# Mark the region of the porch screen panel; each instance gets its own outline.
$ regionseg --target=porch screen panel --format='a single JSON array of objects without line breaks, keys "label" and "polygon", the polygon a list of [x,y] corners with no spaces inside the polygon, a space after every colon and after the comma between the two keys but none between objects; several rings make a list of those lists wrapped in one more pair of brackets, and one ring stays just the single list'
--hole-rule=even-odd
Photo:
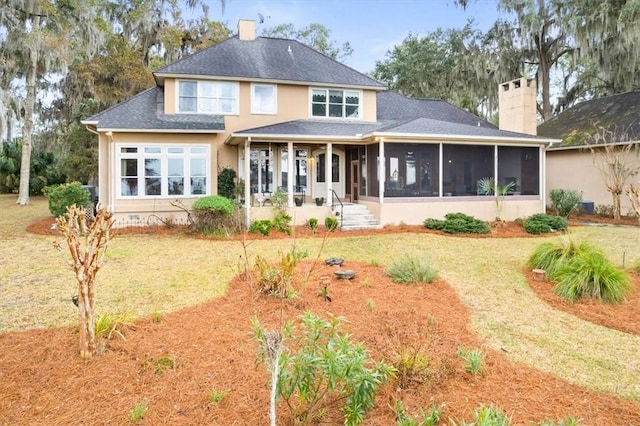
[{"label": "porch screen panel", "polygon": [[469,196],[478,194],[477,184],[480,179],[488,177],[494,177],[494,146],[443,144],[442,172],[443,182],[443,196]]},{"label": "porch screen panel", "polygon": [[378,165],[379,157],[379,145],[375,144],[376,145],[367,145],[367,174],[369,178],[368,187],[368,196],[379,197],[379,163]]},{"label": "porch screen panel", "polygon": [[539,195],[540,182],[539,163],[539,147],[533,147],[498,146],[498,185],[510,185],[507,195]]},{"label": "porch screen panel", "polygon": [[386,143],[385,148],[385,158],[387,175],[385,181],[385,197],[427,197],[438,196],[439,156],[439,146],[435,144],[401,143]]}]

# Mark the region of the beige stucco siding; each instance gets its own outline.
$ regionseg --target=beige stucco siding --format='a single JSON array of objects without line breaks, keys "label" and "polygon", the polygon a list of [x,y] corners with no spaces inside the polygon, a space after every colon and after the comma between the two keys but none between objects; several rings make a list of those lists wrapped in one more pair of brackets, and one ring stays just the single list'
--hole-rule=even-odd
[{"label": "beige stucco siding", "polygon": [[[552,189],[571,189],[581,191],[583,200],[588,201],[593,201],[595,206],[602,205],[613,205],[612,195],[606,189],[604,177],[600,171],[594,164],[591,152],[573,149],[569,150],[546,151],[546,181],[548,206],[550,205],[549,194]],[[623,193],[621,197],[621,214],[626,215],[631,211],[631,205],[627,196]],[[627,180],[627,184],[636,182],[638,177]],[[636,156],[635,152],[628,155]]]}]

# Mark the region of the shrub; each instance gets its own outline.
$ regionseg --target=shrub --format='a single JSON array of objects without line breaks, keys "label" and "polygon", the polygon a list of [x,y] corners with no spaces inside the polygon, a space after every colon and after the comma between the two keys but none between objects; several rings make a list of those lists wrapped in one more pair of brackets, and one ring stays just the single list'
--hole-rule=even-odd
[{"label": "shrub", "polygon": [[410,256],[397,259],[389,266],[385,270],[385,275],[389,276],[395,283],[417,283],[419,282],[430,283],[436,278],[437,274],[436,270],[432,267],[428,259],[421,258],[413,256]]},{"label": "shrub", "polygon": [[236,191],[235,179],[237,175],[235,170],[234,170],[229,167],[224,167],[218,175],[218,194],[226,198],[231,199],[235,199]]},{"label": "shrub", "polygon": [[528,233],[535,234],[549,233],[555,231],[565,231],[568,227],[568,223],[565,217],[559,216],[552,216],[540,213],[539,214],[535,214],[525,219],[524,224],[524,228]]},{"label": "shrub", "polygon": [[56,217],[63,215],[69,206],[76,205],[76,207],[85,209],[91,206],[90,195],[89,191],[86,189],[78,182],[70,183],[45,187],[43,191],[48,198],[49,211]]},{"label": "shrub", "polygon": [[[280,371],[277,388],[293,417],[293,422],[297,424],[315,424],[329,414],[327,410],[340,405],[345,425],[356,425],[362,422],[366,413],[374,406],[375,394],[380,385],[389,379],[393,373],[393,369],[382,362],[372,363],[363,344],[351,342],[349,335],[340,332],[341,320],[333,316],[327,321],[308,312],[303,315],[301,322],[300,335],[291,337],[294,341],[289,349],[298,348],[294,351],[284,351],[279,358]],[[263,359],[268,357],[264,342],[264,332],[254,323],[255,335],[261,343]]]},{"label": "shrub", "polygon": [[627,274],[613,265],[601,251],[586,245],[585,249],[581,250],[567,263],[558,270],[556,276],[557,282],[554,288],[554,292],[572,302],[577,299],[592,297],[608,303],[621,303],[631,288],[630,280]]},{"label": "shrub", "polygon": [[201,197],[193,203],[194,217],[194,222],[193,226],[195,231],[207,233],[236,234],[240,228],[240,222],[237,217],[238,211],[234,202],[228,198],[218,195]]},{"label": "shrub", "polygon": [[613,205],[604,205],[600,204],[602,205],[596,205],[595,210],[594,208],[594,213],[596,216],[612,218],[614,217],[614,212],[615,210]]},{"label": "shrub", "polygon": [[556,214],[567,218],[571,212],[577,209],[579,204],[582,200],[582,196],[581,191],[565,189],[554,189],[550,191],[551,208],[556,211]]},{"label": "shrub", "polygon": [[325,226],[329,231],[333,231],[337,229],[339,224],[338,219],[333,216],[329,216],[325,218]]},{"label": "shrub", "polygon": [[433,219],[428,219],[424,221],[424,226],[429,229],[441,230],[448,233],[455,234],[459,233],[484,234],[490,232],[490,227],[488,223],[462,213],[450,213],[444,216],[446,217],[444,221]]},{"label": "shrub", "polygon": [[309,218],[307,222],[308,225],[311,230],[314,234],[317,232],[318,224],[318,219],[316,218]]},{"label": "shrub", "polygon": [[256,220],[251,223],[249,230],[250,233],[259,233],[265,236],[268,236],[272,228],[272,222],[266,218],[262,220]]},{"label": "shrub", "polygon": [[296,250],[294,247],[286,253],[278,252],[278,259],[274,261],[269,261],[265,258],[261,256],[256,256],[255,265],[258,277],[257,280],[258,291],[268,294],[283,298],[292,296],[294,292],[293,283],[295,268],[300,261],[308,256],[308,252]]},{"label": "shrub", "polygon": [[283,211],[278,211],[272,221],[272,228],[279,232],[283,232],[291,236],[292,230],[290,224],[292,217]]},{"label": "shrub", "polygon": [[584,243],[579,245],[570,240],[560,240],[558,243],[546,242],[537,246],[527,262],[527,267],[531,269],[544,269],[548,278],[555,281],[557,272],[561,267],[570,261],[581,248]]}]

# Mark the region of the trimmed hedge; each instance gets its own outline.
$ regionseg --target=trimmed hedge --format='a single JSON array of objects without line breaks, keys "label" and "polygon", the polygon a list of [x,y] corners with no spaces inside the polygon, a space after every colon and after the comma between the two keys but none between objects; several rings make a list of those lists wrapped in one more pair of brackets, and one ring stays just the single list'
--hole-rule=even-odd
[{"label": "trimmed hedge", "polygon": [[454,234],[462,233],[475,234],[483,234],[490,233],[491,229],[488,223],[462,213],[450,213],[445,216],[445,220],[440,220],[429,218],[424,221],[424,226],[428,229],[441,230],[447,233]]},{"label": "trimmed hedge", "polygon": [[91,207],[90,192],[77,182],[45,187],[43,192],[48,198],[48,204],[49,210],[53,215],[57,217],[65,214],[68,206],[75,205],[79,208],[87,208]]},{"label": "trimmed hedge", "polygon": [[567,230],[568,226],[567,219],[561,216],[552,216],[540,213],[539,214],[535,214],[525,219],[524,226],[525,231],[531,234],[540,234]]}]

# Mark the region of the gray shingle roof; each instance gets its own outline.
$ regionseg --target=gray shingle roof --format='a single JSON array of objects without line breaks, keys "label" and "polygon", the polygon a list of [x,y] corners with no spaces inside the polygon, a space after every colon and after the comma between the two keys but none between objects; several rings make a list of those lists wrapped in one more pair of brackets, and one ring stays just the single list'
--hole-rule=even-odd
[{"label": "gray shingle roof", "polygon": [[198,52],[158,70],[155,74],[178,74],[238,78],[276,80],[309,83],[317,83],[347,86],[356,86],[378,88],[384,88],[385,85],[303,44],[293,40],[259,37],[251,41],[242,41],[236,36]]},{"label": "gray shingle roof", "polygon": [[143,92],[127,100],[82,121],[86,123],[98,121],[97,128],[101,130],[170,130],[193,131],[205,131],[218,132],[224,130],[224,121],[223,116],[217,115],[187,114],[176,114],[170,115],[164,114],[164,92],[162,88],[154,87]]},{"label": "gray shingle roof", "polygon": [[393,92],[386,91],[377,93],[377,102],[378,122],[370,123],[359,121],[350,121],[307,119],[297,120],[234,132],[237,135],[282,135],[310,137],[314,136],[357,137],[373,133],[393,135],[419,135],[423,136],[442,135],[476,137],[530,139],[534,141],[549,140],[540,137],[501,130],[489,123],[442,100],[413,99]]},{"label": "gray shingle roof", "polygon": [[563,140],[562,143],[553,146],[554,150],[573,146],[578,147],[589,143],[590,136],[596,132],[596,126],[603,127],[616,134],[610,142],[620,142],[634,140],[640,140],[640,90],[609,96],[583,102],[572,107],[538,126],[538,134]]}]

